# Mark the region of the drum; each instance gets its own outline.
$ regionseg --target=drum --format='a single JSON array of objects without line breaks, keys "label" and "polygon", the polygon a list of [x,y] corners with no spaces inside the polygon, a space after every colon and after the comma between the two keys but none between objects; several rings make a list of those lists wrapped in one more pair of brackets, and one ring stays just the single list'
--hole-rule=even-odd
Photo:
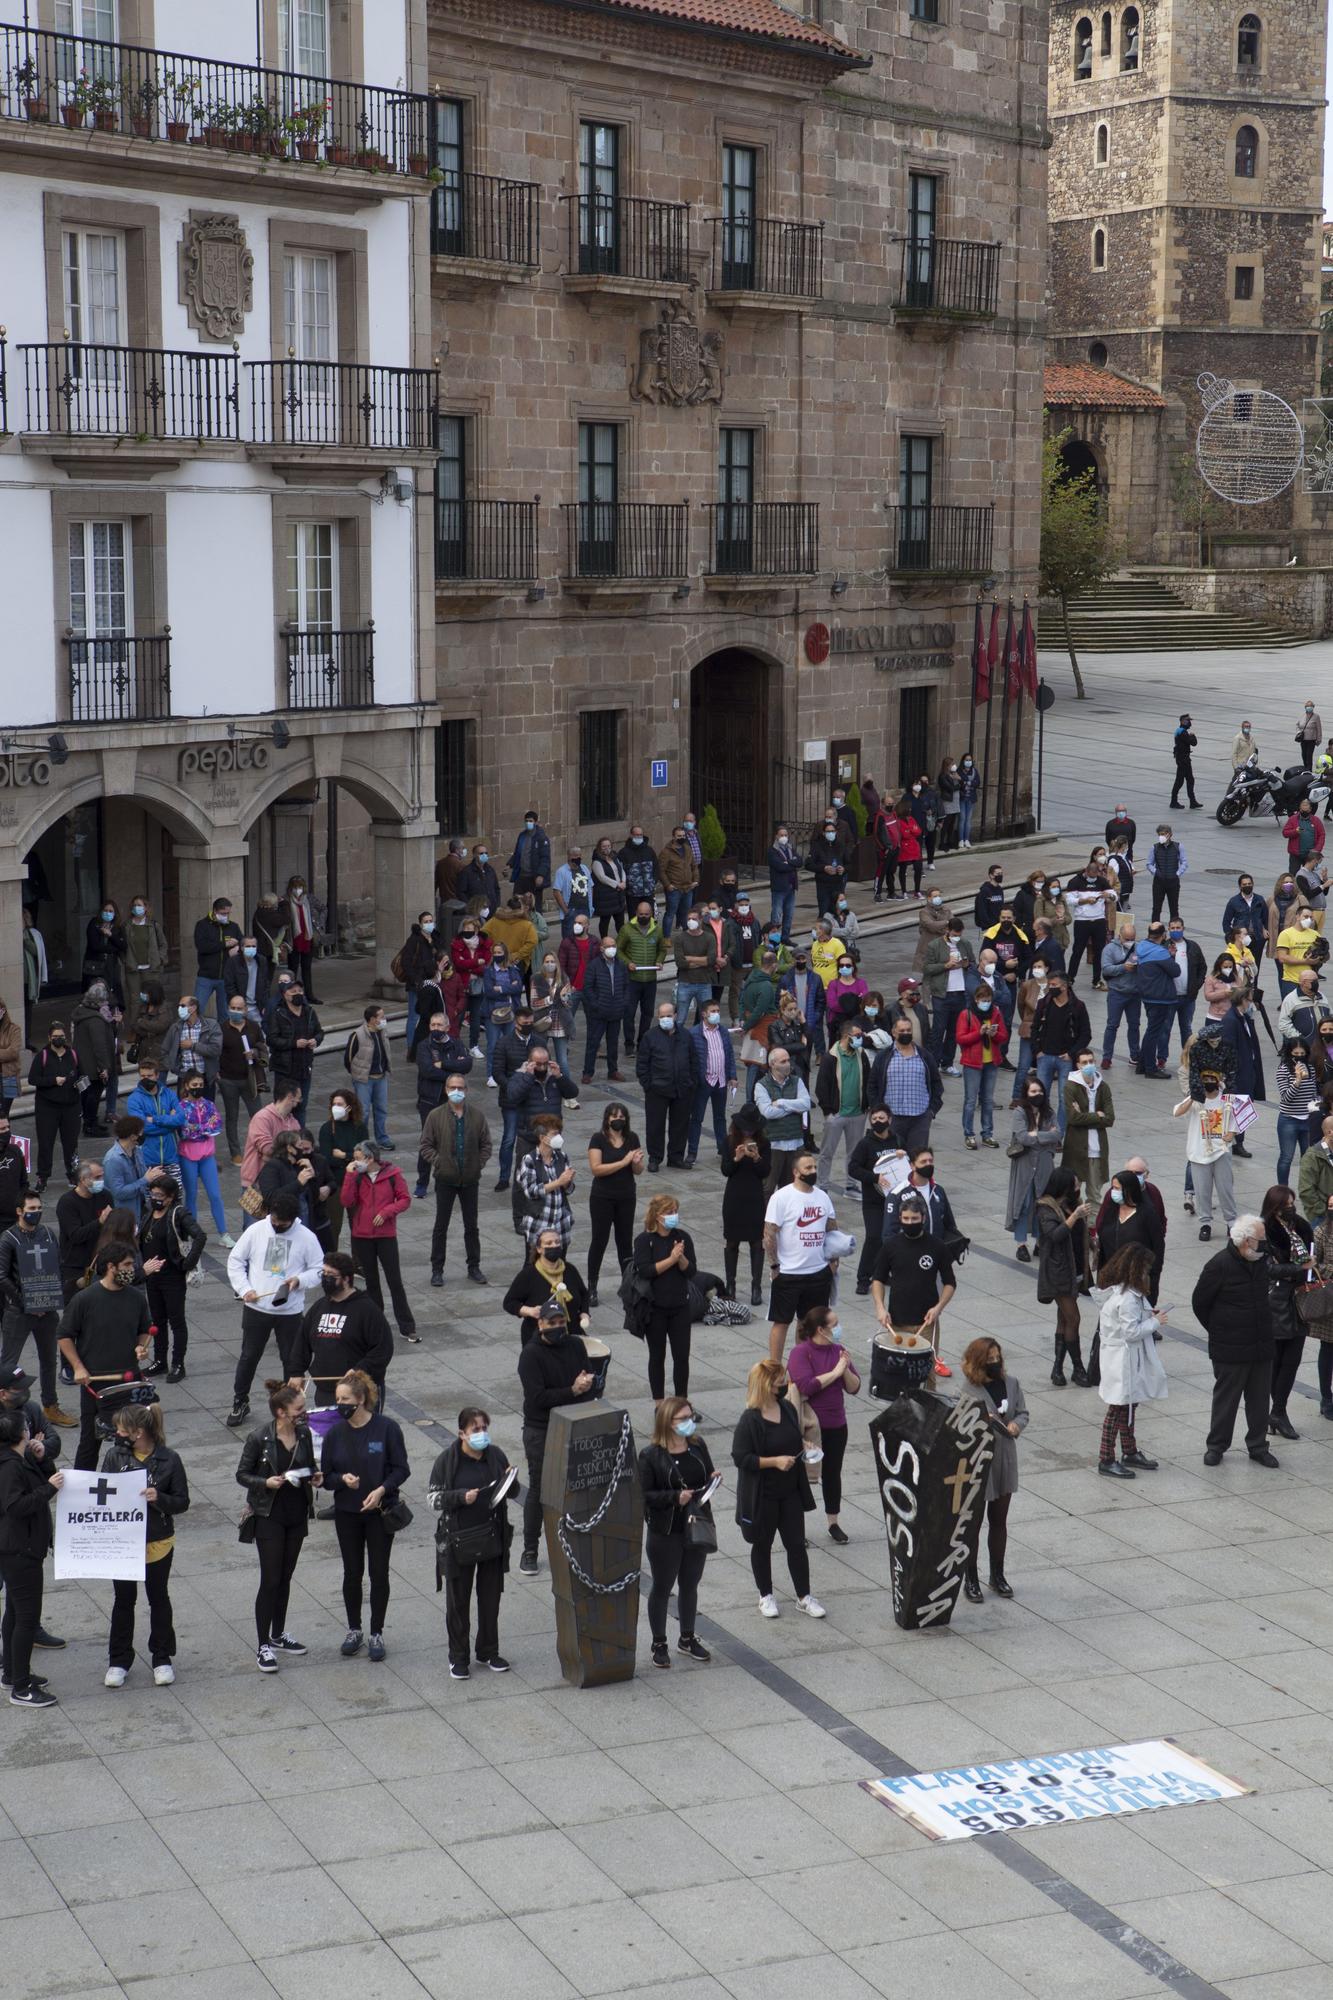
[{"label": "drum", "polygon": [[594,1377],[594,1395],[599,1399],[604,1397],[611,1358],[611,1352],[607,1343],[596,1337],[586,1333],[582,1337],[588,1360],[588,1368]]},{"label": "drum", "polygon": [[933,1346],[928,1338],[918,1333],[899,1330],[891,1333],[882,1330],[875,1335],[872,1351],[869,1391],[871,1398],[887,1401],[932,1383],[935,1358]]}]

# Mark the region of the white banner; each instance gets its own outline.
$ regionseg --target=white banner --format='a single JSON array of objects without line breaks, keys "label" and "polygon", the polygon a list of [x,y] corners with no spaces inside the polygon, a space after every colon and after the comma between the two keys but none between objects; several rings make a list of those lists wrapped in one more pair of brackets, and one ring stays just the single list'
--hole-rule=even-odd
[{"label": "white banner", "polygon": [[1248,1788],[1218,1773],[1168,1740],[1154,1740],[1131,1745],[1063,1753],[996,1764],[863,1782],[862,1787],[932,1840],[952,1841],[990,1834],[1024,1831],[1047,1825],[1246,1795]]},{"label": "white banner", "polygon": [[140,1469],[122,1474],[64,1470],[64,1484],[56,1494],[54,1530],[54,1575],[56,1579],[111,1579],[144,1581],[147,1531],[146,1474]]}]

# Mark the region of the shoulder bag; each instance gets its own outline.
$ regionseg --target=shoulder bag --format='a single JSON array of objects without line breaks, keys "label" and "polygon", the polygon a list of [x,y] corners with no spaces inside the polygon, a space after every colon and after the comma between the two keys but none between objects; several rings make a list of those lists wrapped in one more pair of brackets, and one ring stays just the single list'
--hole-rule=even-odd
[{"label": "shoulder bag", "polygon": [[386,1530],[391,1534],[395,1534],[410,1524],[414,1517],[411,1509],[401,1497],[396,1497],[393,1502],[380,1505],[380,1517]]},{"label": "shoulder bag", "polygon": [[766,1066],[769,1050],[769,1037],[772,1026],[778,1017],[776,1013],[770,1013],[760,1018],[742,1037],[740,1055],[742,1061],[762,1066]]}]

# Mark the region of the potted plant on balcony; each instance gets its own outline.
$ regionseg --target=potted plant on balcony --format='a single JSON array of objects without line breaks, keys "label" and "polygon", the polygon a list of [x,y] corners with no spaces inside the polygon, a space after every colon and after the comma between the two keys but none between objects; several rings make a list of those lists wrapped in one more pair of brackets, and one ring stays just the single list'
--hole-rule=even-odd
[{"label": "potted plant on balcony", "polygon": [[49,106],[35,59],[30,53],[13,70],[12,74],[23,101],[25,117],[31,122],[49,122]]},{"label": "potted plant on balcony", "polygon": [[726,836],[715,808],[707,803],[700,817],[698,830],[701,852],[699,894],[705,897],[715,895],[720,875],[727,866],[736,867],[734,859],[727,856]]},{"label": "potted plant on balcony", "polygon": [[190,123],[194,115],[199,87],[199,78],[195,76],[173,76],[165,91],[168,102],[166,132],[169,142],[183,145],[188,137]]},{"label": "potted plant on balcony", "polygon": [[81,71],[70,86],[69,96],[61,105],[62,122],[71,129],[80,129],[85,125],[91,102],[90,92],[91,86],[86,71]]},{"label": "potted plant on balcony", "polygon": [[219,147],[226,147],[232,116],[231,107],[224,102],[211,101],[198,112],[201,125],[201,136],[204,144]]},{"label": "potted plant on balcony", "polygon": [[378,148],[370,144],[371,122],[367,115],[363,112],[356,122],[361,141],[355,153],[355,165],[369,171],[378,171],[384,162]]},{"label": "potted plant on balcony", "polygon": [[89,80],[87,88],[88,103],[92,111],[94,129],[103,132],[115,132],[118,127],[118,105],[120,93],[118,83],[109,76],[98,75]]},{"label": "potted plant on balcony", "polygon": [[150,137],[155,127],[157,107],[164,94],[164,86],[151,76],[144,76],[136,80],[128,71],[122,74],[121,97],[132,134],[139,137]]},{"label": "potted plant on balcony", "polygon": [[320,138],[328,111],[331,107],[330,100],[325,99],[311,102],[289,113],[283,121],[283,130],[301,161],[316,162],[320,156]]}]

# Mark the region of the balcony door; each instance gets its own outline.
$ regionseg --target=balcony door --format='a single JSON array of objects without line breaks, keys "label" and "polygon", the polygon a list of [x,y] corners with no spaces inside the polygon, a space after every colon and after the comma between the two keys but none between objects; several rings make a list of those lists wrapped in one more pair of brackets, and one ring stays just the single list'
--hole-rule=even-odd
[{"label": "balcony door", "polygon": [[620,267],[620,128],[599,122],[583,121],[580,126],[579,198],[579,268],[582,273],[616,274]]},{"label": "balcony door", "polygon": [[306,77],[325,79],[330,75],[330,32],[328,0],[279,0],[278,19],[279,45],[279,67],[284,71]]},{"label": "balcony door", "polygon": [[722,184],[723,226],[722,288],[728,290],[755,290],[756,234],[756,200],[758,156],[755,148],[728,144],[723,147],[723,180]]},{"label": "balcony door", "polygon": [[340,599],[337,525],[330,522],[295,521],[289,527],[287,609],[289,664],[289,700],[294,707],[335,706],[338,696],[340,657],[337,607]]},{"label": "balcony door", "polygon": [[68,543],[71,719],[132,719],[137,712],[135,681],[130,640],[133,596],[131,529],[126,520],[71,520]]},{"label": "balcony door", "polygon": [[[61,88],[61,101],[68,101],[73,86],[82,71],[90,79],[114,79],[118,73],[115,48],[86,47],[86,42],[114,44],[119,41],[119,22],[117,0],[55,0],[54,25],[57,33],[79,38],[75,45],[56,44],[56,72]],[[24,21],[28,20],[28,10],[24,8]]]},{"label": "balcony door", "polygon": [[718,574],[747,574],[754,569],[754,532],[755,432],[751,429],[723,427],[719,432],[717,514],[715,565]]},{"label": "balcony door", "polygon": [[465,254],[464,172],[464,105],[459,101],[440,99],[434,105],[433,164],[442,177],[435,190],[432,203],[432,250],[434,254],[459,256]]},{"label": "balcony door", "polygon": [[131,428],[122,419],[127,377],[122,353],[126,320],[124,292],[125,246],[122,234],[73,228],[62,233],[63,309],[70,338],[65,363],[68,386],[58,383],[66,410],[52,410],[48,420],[51,429],[110,431]]},{"label": "balcony door", "polygon": [[435,491],[436,513],[436,577],[441,580],[464,578],[468,575],[467,527],[465,497],[466,489],[466,419],[458,416],[444,416],[438,419]]},{"label": "balcony door", "polygon": [[898,567],[904,569],[926,569],[930,563],[931,517],[933,490],[935,439],[929,437],[905,435],[900,438],[899,498],[900,508]]},{"label": "balcony door", "polygon": [[340,434],[337,358],[336,268],[333,255],[292,251],[284,256],[284,333],[289,362],[284,407],[280,414],[286,442],[338,442]]},{"label": "balcony door", "polygon": [[582,423],[579,428],[578,496],[579,500],[578,546],[578,575],[583,576],[615,576],[618,572],[619,426],[612,423]]},{"label": "balcony door", "polygon": [[906,302],[909,306],[928,307],[934,303],[936,268],[936,238],[939,182],[937,176],[913,172],[909,177],[908,225],[908,269],[906,275]]}]

